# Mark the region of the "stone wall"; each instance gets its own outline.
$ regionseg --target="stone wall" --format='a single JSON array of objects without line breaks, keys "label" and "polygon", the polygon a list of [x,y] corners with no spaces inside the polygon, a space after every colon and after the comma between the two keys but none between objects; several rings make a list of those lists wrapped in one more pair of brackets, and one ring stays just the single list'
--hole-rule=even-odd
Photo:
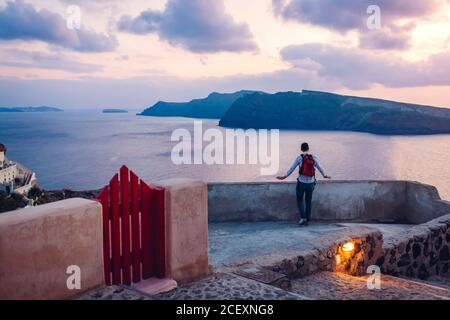
[{"label": "stone wall", "polygon": [[409,230],[398,234],[393,237],[386,240],[383,247],[383,251],[376,264],[380,266],[383,273],[398,276],[399,275],[424,279],[430,276],[436,275],[449,277],[450,250],[450,214],[449,214],[420,225],[416,226]]},{"label": "stone wall", "polygon": [[[365,275],[368,267],[375,264],[375,263],[382,253],[382,246],[383,242],[381,232],[377,229],[361,226],[357,226],[340,231],[333,235],[318,237],[316,240],[317,244],[315,249],[302,252],[294,252],[290,255],[285,253],[279,256],[276,255],[266,256],[255,259],[254,263],[261,266],[286,275],[291,278],[301,278],[322,271],[337,271],[347,273],[351,275],[358,276]],[[354,249],[350,252],[344,252],[342,248],[346,242],[350,242],[354,244]]]},{"label": "stone wall", "polygon": [[[450,202],[441,200],[435,187],[412,182],[400,181],[328,181],[318,182],[313,198],[313,207],[312,218],[316,220],[333,221],[374,222],[399,222],[416,224],[423,223],[450,212]],[[296,206],[295,182],[276,182],[272,183],[208,183],[209,222],[242,222],[273,221],[286,221],[298,219],[298,210]]]},{"label": "stone wall", "polygon": [[[383,239],[382,233],[378,229],[361,226],[353,227],[325,237],[320,237],[316,239],[317,244],[315,249],[302,252],[296,252],[270,255],[255,259],[255,263],[271,270],[285,274],[291,278],[301,278],[320,271],[338,271],[357,276],[365,275],[368,267],[372,265],[378,265],[382,273],[394,276],[404,276],[414,278],[425,279],[431,276],[449,277],[450,253],[450,214],[449,214]],[[355,246],[355,250],[349,253],[342,252],[342,246],[347,242],[352,242]],[[335,258],[340,255],[340,262]]]}]

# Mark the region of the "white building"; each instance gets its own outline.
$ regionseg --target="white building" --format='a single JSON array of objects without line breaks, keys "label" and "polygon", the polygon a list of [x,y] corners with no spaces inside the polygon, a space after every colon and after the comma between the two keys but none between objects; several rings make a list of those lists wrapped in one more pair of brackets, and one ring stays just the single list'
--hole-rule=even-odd
[{"label": "white building", "polygon": [[13,192],[23,194],[21,195],[26,195],[31,188],[37,184],[36,174],[27,169],[18,163],[10,161],[6,156],[6,147],[2,144],[0,144],[0,191],[3,191],[9,194]]}]

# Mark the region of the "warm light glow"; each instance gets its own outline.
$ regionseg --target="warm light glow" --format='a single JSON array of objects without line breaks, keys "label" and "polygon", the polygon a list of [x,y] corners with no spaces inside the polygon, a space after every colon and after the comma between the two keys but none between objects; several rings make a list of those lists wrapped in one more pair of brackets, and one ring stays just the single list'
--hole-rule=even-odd
[{"label": "warm light glow", "polygon": [[344,244],[342,248],[343,251],[346,252],[350,252],[354,250],[354,244],[350,242],[348,242]]},{"label": "warm light glow", "polygon": [[341,262],[341,257],[339,254],[335,256],[335,260],[337,265],[339,265]]}]

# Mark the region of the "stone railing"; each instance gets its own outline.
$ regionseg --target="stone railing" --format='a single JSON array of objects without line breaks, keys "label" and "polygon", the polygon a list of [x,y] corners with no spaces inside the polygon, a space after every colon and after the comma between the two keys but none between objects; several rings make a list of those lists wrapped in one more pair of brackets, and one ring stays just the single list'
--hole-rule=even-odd
[{"label": "stone railing", "polygon": [[[435,187],[414,182],[400,181],[331,181],[329,182],[318,182],[313,197],[313,211],[312,216],[314,220],[335,221],[370,222],[399,222],[415,224],[423,223],[450,212],[450,202],[441,200]],[[208,183],[209,222],[232,222],[283,221],[298,219],[298,211],[296,205],[295,182],[276,182],[272,183]]]}]

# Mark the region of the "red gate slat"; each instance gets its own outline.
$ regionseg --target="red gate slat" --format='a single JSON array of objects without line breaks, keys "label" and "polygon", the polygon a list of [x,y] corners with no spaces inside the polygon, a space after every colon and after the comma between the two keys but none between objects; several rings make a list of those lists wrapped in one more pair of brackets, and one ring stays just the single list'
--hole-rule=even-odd
[{"label": "red gate slat", "polygon": [[141,188],[141,202],[142,206],[141,219],[141,228],[142,250],[143,254],[142,261],[142,275],[143,279],[149,279],[153,274],[153,254],[151,246],[151,219],[152,215],[151,196],[151,189],[146,183],[141,180],[140,182]]},{"label": "red gate slat", "polygon": [[108,187],[105,187],[100,194],[98,198],[102,206],[103,230],[103,246],[104,268],[105,282],[107,285],[111,285],[111,263],[110,254],[111,256],[110,249],[110,224],[108,191]]},{"label": "red gate slat", "polygon": [[131,284],[131,272],[130,249],[130,212],[129,189],[129,172],[127,167],[122,166],[120,170],[120,178],[121,212],[121,230],[122,248],[123,270],[122,269],[123,282],[126,286]]},{"label": "red gate slat", "polygon": [[120,186],[118,173],[111,180],[108,186],[103,189],[98,198],[102,205],[103,217],[103,245],[105,281],[107,285],[116,284],[122,284],[129,285],[133,282],[139,282],[142,278],[147,279],[154,276],[161,278],[165,277],[166,264],[165,221],[165,189],[158,187],[150,187],[125,166],[120,168]]},{"label": "red gate slat", "polygon": [[121,284],[121,268],[120,235],[120,226],[119,201],[118,178],[118,174],[116,174],[110,182],[110,193],[112,216],[112,245],[113,275],[113,284]]},{"label": "red gate slat", "polygon": [[154,192],[155,216],[155,241],[153,242],[156,246],[155,251],[156,257],[155,255],[154,259],[156,263],[155,268],[156,274],[160,279],[165,277],[166,264],[165,259],[166,254],[165,239],[165,190],[162,188],[155,188]]},{"label": "red gate slat", "polygon": [[140,262],[141,264],[140,227],[140,214],[139,193],[138,178],[133,171],[130,172],[131,190],[131,210],[132,214],[131,218],[132,232],[132,238],[133,278],[133,282],[139,282],[141,279],[141,269]]}]

